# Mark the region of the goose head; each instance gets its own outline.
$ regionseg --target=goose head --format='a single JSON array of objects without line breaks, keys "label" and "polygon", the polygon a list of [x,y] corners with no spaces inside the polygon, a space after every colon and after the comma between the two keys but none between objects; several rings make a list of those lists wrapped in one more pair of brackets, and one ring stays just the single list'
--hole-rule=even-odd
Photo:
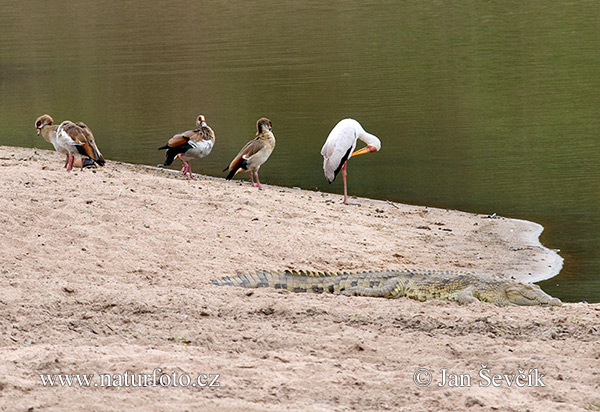
[{"label": "goose head", "polygon": [[206,123],[204,115],[199,115],[197,118],[196,123],[198,128],[200,128],[207,127],[207,123]]},{"label": "goose head", "polygon": [[257,130],[258,134],[260,134],[266,131],[271,131],[272,129],[272,122],[267,118],[262,117],[264,118],[260,118],[257,122]]},{"label": "goose head", "polygon": [[36,119],[35,124],[35,126],[37,130],[37,134],[39,135],[43,127],[47,126],[51,126],[53,125],[53,121],[52,117],[46,114],[44,114]]}]

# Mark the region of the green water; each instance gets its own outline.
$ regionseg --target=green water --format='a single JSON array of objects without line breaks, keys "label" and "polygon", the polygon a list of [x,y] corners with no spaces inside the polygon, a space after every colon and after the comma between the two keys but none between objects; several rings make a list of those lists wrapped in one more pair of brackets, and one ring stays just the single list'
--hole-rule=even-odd
[{"label": "green water", "polygon": [[322,173],[320,149],[329,131],[341,117],[354,117],[382,140],[382,152],[353,159],[349,164],[349,192],[356,195],[533,220],[545,226],[542,243],[559,250],[566,262],[560,275],[540,284],[546,291],[568,301],[600,302],[600,112],[600,5],[593,1],[438,1],[380,2],[351,0],[336,2],[203,1],[187,2],[130,1],[126,2],[84,1],[43,2],[26,0],[4,3],[0,9],[0,144],[52,148],[34,133],[34,118],[47,112],[57,120],[83,120],[91,127],[106,158],[155,165],[163,160],[164,153],[156,151],[172,134],[193,128],[196,116],[202,112],[218,137],[212,155],[192,163],[193,171],[217,176],[246,141],[253,137],[256,120],[263,115],[272,119],[278,147],[261,172],[261,182],[342,193],[341,179],[329,186]]}]

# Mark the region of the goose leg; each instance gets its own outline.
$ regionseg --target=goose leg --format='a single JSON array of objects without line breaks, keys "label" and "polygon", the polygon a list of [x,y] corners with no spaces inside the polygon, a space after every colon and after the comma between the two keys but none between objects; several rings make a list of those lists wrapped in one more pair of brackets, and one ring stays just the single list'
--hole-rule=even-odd
[{"label": "goose leg", "polygon": [[187,165],[187,172],[189,175],[190,179],[195,180],[197,179],[192,175],[191,169],[191,166],[188,161],[187,163],[186,161]]},{"label": "goose leg", "polygon": [[175,156],[182,162],[182,167],[181,172],[184,176],[185,175],[187,171],[187,162],[182,159],[181,157],[181,153],[179,153]]},{"label": "goose leg", "polygon": [[258,170],[253,173],[255,173],[256,181],[257,182],[256,187],[261,188],[262,188],[262,185],[260,183],[258,174]]},{"label": "goose leg", "polygon": [[74,160],[74,156],[72,155],[68,155],[69,158],[68,159],[67,171],[70,172],[72,169]]}]

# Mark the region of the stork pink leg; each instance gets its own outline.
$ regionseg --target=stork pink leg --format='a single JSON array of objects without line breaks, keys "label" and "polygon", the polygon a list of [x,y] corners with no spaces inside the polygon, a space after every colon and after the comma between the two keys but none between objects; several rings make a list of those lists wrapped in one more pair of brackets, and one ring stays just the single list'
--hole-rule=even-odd
[{"label": "stork pink leg", "polygon": [[255,171],[256,183],[257,181],[256,187],[261,188],[262,188],[262,184],[261,186],[258,175],[258,171]]},{"label": "stork pink leg", "polygon": [[69,154],[66,154],[66,159],[64,167],[66,168],[68,164],[69,160]]},{"label": "stork pink leg", "polygon": [[347,166],[347,162],[345,162],[342,169],[343,182],[344,186],[344,199],[343,203],[346,204],[350,204],[348,203],[347,188],[347,172],[346,170]]}]

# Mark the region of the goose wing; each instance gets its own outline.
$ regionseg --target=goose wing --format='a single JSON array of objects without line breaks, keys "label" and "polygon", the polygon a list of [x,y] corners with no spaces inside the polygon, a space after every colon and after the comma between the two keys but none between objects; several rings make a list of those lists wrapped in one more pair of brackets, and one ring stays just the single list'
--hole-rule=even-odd
[{"label": "goose wing", "polygon": [[265,145],[260,139],[255,139],[248,142],[240,151],[230,164],[229,170],[237,170],[242,163],[244,159],[248,159],[260,151]]}]

